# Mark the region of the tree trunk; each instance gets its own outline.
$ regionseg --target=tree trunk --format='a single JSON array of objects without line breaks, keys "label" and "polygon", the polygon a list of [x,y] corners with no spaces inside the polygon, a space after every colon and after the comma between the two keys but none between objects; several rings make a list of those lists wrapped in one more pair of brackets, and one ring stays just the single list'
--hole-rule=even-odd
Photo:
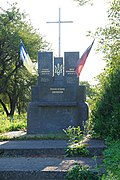
[{"label": "tree trunk", "polygon": [[7,116],[9,116],[10,113],[9,112],[4,102],[0,99],[0,102]]}]

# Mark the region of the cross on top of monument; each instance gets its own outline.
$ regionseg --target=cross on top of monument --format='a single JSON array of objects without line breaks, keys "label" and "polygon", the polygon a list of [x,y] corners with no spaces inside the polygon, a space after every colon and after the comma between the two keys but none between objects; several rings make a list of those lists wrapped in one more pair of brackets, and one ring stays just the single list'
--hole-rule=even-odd
[{"label": "cross on top of monument", "polygon": [[45,23],[58,23],[59,27],[59,47],[58,45],[59,49],[59,58],[61,55],[61,23],[73,23],[73,21],[61,21],[61,9],[59,7],[59,20],[57,21],[50,21]]}]

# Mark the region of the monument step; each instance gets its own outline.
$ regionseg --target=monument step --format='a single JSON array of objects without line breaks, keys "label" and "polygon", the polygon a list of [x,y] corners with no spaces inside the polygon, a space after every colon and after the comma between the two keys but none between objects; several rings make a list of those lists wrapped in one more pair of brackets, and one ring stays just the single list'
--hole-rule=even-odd
[{"label": "monument step", "polygon": [[[77,163],[88,166],[89,168],[95,172],[97,170],[96,165],[101,167],[101,166],[103,162],[102,158],[98,158],[95,160],[92,158],[49,158],[51,157],[43,158],[34,158],[28,157],[30,158],[24,157],[19,157],[21,158],[15,157],[4,157],[0,158],[0,180],[24,180],[39,180],[37,179],[44,180],[64,180],[66,175],[66,172],[71,168]],[[100,174],[104,172],[104,168],[103,166],[100,170]]]},{"label": "monument step", "polygon": [[23,156],[27,157],[34,156],[50,156],[63,155],[65,154],[65,150],[67,147],[67,141],[65,140],[26,140],[28,141],[24,140],[26,141],[8,141],[0,142],[0,149],[1,155],[18,156]]},{"label": "monument step", "polygon": [[[14,156],[31,157],[49,157],[54,156],[52,157],[59,156],[64,156],[65,154],[65,150],[67,149],[68,143],[66,140],[26,140],[22,141],[22,140],[20,141],[1,141],[0,144],[0,154],[3,156]],[[101,156],[103,151],[106,147],[103,141],[101,140],[91,139],[87,139],[82,142],[87,144],[86,148],[89,150],[91,156]]]}]

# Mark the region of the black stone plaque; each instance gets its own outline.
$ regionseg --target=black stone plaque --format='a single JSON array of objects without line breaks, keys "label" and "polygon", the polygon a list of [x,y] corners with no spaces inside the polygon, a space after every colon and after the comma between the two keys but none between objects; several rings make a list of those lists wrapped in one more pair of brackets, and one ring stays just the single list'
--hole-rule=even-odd
[{"label": "black stone plaque", "polygon": [[76,86],[74,85],[78,86],[79,80],[76,75],[75,71],[75,67],[77,62],[79,58],[79,52],[65,52],[64,54],[65,68],[65,73],[66,81],[67,85],[71,85],[69,86],[73,85]]},{"label": "black stone plaque", "polygon": [[42,83],[46,83],[46,84],[50,82],[52,80],[53,72],[53,52],[39,52],[38,55],[38,67],[39,79],[38,77],[39,84]]}]

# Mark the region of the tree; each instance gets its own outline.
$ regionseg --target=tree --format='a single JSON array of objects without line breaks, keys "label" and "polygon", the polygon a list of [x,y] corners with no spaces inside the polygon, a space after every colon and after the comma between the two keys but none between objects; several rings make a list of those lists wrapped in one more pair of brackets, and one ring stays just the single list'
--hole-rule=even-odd
[{"label": "tree", "polygon": [[80,85],[85,85],[86,89],[86,94],[87,98],[91,99],[95,92],[94,93],[94,89],[92,85],[87,81],[82,81],[81,80]]},{"label": "tree", "polygon": [[109,11],[108,9],[108,14],[109,24],[104,29],[102,28],[98,28],[95,35],[99,40],[100,45],[99,50],[99,51],[103,51],[104,55],[104,59],[106,60],[106,66],[104,72],[102,73],[98,76],[99,82],[96,89],[96,96],[94,96],[93,101],[92,111],[90,124],[93,129],[93,130],[97,136],[101,137],[105,137],[109,136],[114,139],[120,138],[120,122],[119,124],[120,116],[120,43],[119,38],[120,30],[119,11],[120,13],[120,1],[118,0],[113,0],[111,4]]},{"label": "tree", "polygon": [[46,48],[48,44],[47,42],[43,40],[42,36],[38,33],[36,29],[34,29],[30,23],[26,21],[26,19],[27,15],[25,13],[21,13],[19,8],[17,8],[17,4],[16,3],[9,6],[11,7],[5,11],[4,9],[0,15],[0,102],[3,108],[7,115],[8,116],[13,116],[14,114],[15,109],[18,104],[18,99],[19,101],[19,106],[20,108],[20,103],[25,102],[26,98],[29,99],[30,97],[30,88],[32,84],[36,81],[36,76],[32,77],[23,66],[19,56],[19,49],[20,39],[22,39],[28,51],[31,58],[31,59],[37,59],[37,55],[38,51]]}]

